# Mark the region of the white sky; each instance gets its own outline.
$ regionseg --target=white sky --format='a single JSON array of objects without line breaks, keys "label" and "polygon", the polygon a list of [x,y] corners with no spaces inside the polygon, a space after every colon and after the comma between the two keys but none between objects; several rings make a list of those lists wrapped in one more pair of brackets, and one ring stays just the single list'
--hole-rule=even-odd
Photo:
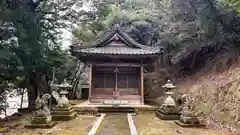
[{"label": "white sky", "polygon": [[[71,44],[72,37],[73,37],[72,33],[65,29],[63,29],[59,30],[63,32],[62,35],[62,41],[61,39],[62,43],[62,48],[64,49],[68,49]],[[78,9],[81,10],[82,10],[82,9],[87,11],[88,10],[90,9],[91,4],[91,0],[87,1],[89,2],[84,3],[82,8]]]},{"label": "white sky", "polygon": [[66,49],[71,45],[72,33],[71,33],[68,31],[64,29],[62,29],[63,34],[62,35],[62,46],[65,50]]}]

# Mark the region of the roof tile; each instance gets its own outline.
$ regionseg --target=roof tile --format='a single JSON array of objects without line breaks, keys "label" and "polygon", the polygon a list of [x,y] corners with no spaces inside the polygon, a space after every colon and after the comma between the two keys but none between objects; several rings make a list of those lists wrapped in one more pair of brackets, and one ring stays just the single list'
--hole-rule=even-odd
[{"label": "roof tile", "polygon": [[[94,54],[121,55],[144,55],[155,54],[159,54],[163,52],[163,48],[157,47],[153,47],[147,46],[140,44],[135,41],[126,33],[121,29],[119,25],[115,25],[102,39],[100,39],[94,44],[90,46],[71,46],[71,51],[85,54]],[[120,40],[123,44],[120,46],[114,46],[111,44],[112,38],[117,34],[118,37],[119,35]]]},{"label": "roof tile", "polygon": [[140,49],[125,47],[98,47],[96,48],[90,48],[80,49],[76,52],[86,53],[97,54],[113,54],[117,55],[121,54],[128,55],[133,55],[150,54],[156,54],[160,52],[160,49],[156,48],[146,49]]}]

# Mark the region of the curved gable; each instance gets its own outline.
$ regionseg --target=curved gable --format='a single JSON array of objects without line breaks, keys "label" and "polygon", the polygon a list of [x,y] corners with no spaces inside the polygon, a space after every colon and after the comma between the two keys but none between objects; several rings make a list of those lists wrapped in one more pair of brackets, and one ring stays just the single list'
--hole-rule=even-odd
[{"label": "curved gable", "polygon": [[146,45],[142,45],[138,43],[133,39],[126,33],[122,30],[120,26],[118,24],[116,25],[109,31],[108,32],[105,36],[96,41],[94,45],[96,47],[101,47],[112,46],[116,45],[117,46],[121,46],[135,48],[139,48],[139,49],[145,46]]},{"label": "curved gable", "polygon": [[163,53],[163,48],[157,47],[151,47],[143,45],[137,42],[121,29],[119,25],[115,25],[112,29],[108,31],[108,33],[101,38],[95,42],[95,44],[88,46],[71,46],[70,52],[75,52],[81,54],[90,54],[113,55],[156,55],[162,53]]}]

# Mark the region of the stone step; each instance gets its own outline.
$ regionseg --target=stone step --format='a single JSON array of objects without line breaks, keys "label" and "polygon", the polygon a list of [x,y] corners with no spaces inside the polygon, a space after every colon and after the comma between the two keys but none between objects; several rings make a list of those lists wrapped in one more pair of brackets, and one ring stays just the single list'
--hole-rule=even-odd
[{"label": "stone step", "polygon": [[52,121],[66,121],[71,120],[77,117],[77,113],[75,112],[72,113],[67,115],[62,114],[64,115],[52,115]]},{"label": "stone step", "polygon": [[52,122],[50,122],[46,124],[28,124],[23,127],[28,128],[32,128],[30,129],[39,128],[51,128],[58,123],[56,122],[50,121]]},{"label": "stone step", "polygon": [[98,109],[97,107],[97,112],[100,113],[133,113],[137,110],[135,108],[127,107],[110,107],[112,108],[108,107],[99,107]]},{"label": "stone step", "polygon": [[92,109],[94,108],[86,108],[76,109],[77,113],[80,114],[90,114],[105,113],[133,113],[137,111],[135,108],[127,107],[95,107],[97,108]]},{"label": "stone step", "polygon": [[73,109],[69,109],[71,110],[56,110],[58,111],[55,110],[51,112],[51,115],[67,115],[77,112]]},{"label": "stone step", "polygon": [[93,114],[93,115],[97,114],[97,110],[92,108],[78,108],[77,107],[76,112],[81,115],[89,114]]}]

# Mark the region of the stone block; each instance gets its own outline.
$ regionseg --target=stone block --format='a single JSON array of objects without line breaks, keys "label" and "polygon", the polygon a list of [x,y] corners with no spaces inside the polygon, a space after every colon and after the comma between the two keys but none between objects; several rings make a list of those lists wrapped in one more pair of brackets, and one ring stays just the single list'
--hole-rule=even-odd
[{"label": "stone block", "polygon": [[0,133],[6,133],[10,131],[10,127],[2,127],[4,128],[0,128]]},{"label": "stone block", "polygon": [[39,128],[51,128],[58,123],[55,122],[50,122],[46,124],[29,124],[25,125],[25,128],[32,128],[30,129]]},{"label": "stone block", "polygon": [[29,113],[37,110],[36,109],[35,107],[30,107],[28,108],[19,108],[18,111],[20,113]]},{"label": "stone block", "polygon": [[203,123],[183,123],[182,121],[178,120],[174,122],[176,123],[176,124],[182,127],[202,127],[203,128],[207,126]]},{"label": "stone block", "polygon": [[69,107],[53,107],[52,110],[55,111],[65,111],[63,110],[67,111],[72,109],[72,106],[67,106]]},{"label": "stone block", "polygon": [[77,112],[70,106],[71,107],[64,108],[58,107],[60,108],[54,108],[51,113],[52,116],[52,120],[55,121],[66,121],[71,120],[77,117]]},{"label": "stone block", "polygon": [[53,110],[51,113],[51,115],[72,115],[70,114],[77,112],[73,109],[69,110],[57,110],[59,111]]},{"label": "stone block", "polygon": [[172,109],[170,110],[158,109],[157,112],[161,112],[163,114],[170,114],[177,115],[181,115],[180,111]]},{"label": "stone block", "polygon": [[45,117],[34,117],[31,122],[31,124],[47,124],[48,122],[47,118]]},{"label": "stone block", "polygon": [[67,115],[52,115],[52,121],[66,121],[74,119],[77,117],[77,113],[75,111],[74,113]]},{"label": "stone block", "polygon": [[155,112],[156,117],[160,118],[162,120],[179,120],[180,118],[180,114],[164,114],[158,111]]}]

